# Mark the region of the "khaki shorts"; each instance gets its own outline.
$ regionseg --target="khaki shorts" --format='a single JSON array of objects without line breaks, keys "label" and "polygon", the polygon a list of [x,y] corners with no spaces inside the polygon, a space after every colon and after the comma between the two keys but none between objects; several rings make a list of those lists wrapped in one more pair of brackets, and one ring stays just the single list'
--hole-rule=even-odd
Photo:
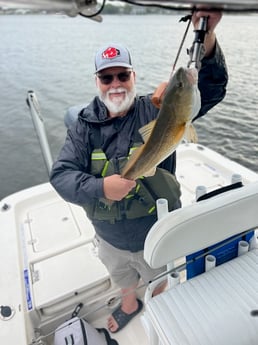
[{"label": "khaki shorts", "polygon": [[121,288],[127,288],[133,286],[137,284],[141,277],[145,284],[147,284],[157,276],[167,270],[165,266],[158,269],[152,269],[145,261],[143,257],[143,250],[135,253],[128,251],[119,249],[111,245],[101,238],[97,237],[98,247],[98,254],[100,259],[107,269],[108,270],[112,280]]}]

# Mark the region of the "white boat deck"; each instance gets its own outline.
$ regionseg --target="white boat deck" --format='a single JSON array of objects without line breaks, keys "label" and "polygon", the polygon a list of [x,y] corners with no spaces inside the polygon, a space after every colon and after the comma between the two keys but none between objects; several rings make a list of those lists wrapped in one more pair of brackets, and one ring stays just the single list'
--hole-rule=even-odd
[{"label": "white boat deck", "polygon": [[[2,250],[0,251],[1,271],[0,280],[0,306],[10,306],[12,310],[12,316],[5,318],[0,318],[0,342],[10,345],[29,345],[35,337],[34,329],[40,328],[43,339],[47,345],[52,345],[49,337],[45,340],[44,335],[51,333],[62,322],[68,317],[79,302],[83,301],[84,307],[81,314],[98,327],[106,327],[106,318],[112,309],[112,299],[118,296],[119,291],[112,283],[105,268],[100,262],[97,257],[94,245],[94,231],[82,208],[67,203],[60,198],[50,185],[46,183],[12,195],[1,201],[0,206],[1,211],[0,224]],[[235,163],[200,145],[182,144],[177,151],[177,176],[182,188],[182,200],[183,206],[195,203],[195,188],[204,184],[209,191],[231,183],[232,174],[240,174],[244,185],[258,180],[258,175]],[[112,336],[117,339],[120,345],[148,345],[150,341],[143,328],[139,315],[132,320],[124,330]],[[143,296],[143,288],[138,293]],[[98,311],[94,312],[100,307],[106,305]]]}]

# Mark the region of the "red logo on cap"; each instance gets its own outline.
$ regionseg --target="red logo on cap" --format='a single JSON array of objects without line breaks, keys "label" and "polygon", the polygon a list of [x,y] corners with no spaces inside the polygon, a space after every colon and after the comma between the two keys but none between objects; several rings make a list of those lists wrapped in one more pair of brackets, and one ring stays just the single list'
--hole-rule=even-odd
[{"label": "red logo on cap", "polygon": [[111,47],[107,48],[102,54],[102,57],[105,59],[110,59],[115,58],[120,55],[120,51],[117,49],[113,47]]}]

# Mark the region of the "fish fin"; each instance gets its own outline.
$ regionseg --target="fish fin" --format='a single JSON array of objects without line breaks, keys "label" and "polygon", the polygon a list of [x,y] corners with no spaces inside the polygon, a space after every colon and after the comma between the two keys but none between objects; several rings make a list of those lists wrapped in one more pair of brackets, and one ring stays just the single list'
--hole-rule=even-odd
[{"label": "fish fin", "polygon": [[144,144],[142,144],[142,145],[134,149],[129,158],[127,162],[127,163],[122,171],[122,175],[123,175],[123,171],[124,173],[126,166],[127,168],[131,165],[136,161]]},{"label": "fish fin", "polygon": [[174,142],[173,146],[177,145],[177,143],[181,141],[185,134],[187,130],[186,124],[185,123],[178,126],[177,127],[177,128],[175,132],[176,132],[174,138]]},{"label": "fish fin", "polygon": [[193,125],[191,124],[188,126],[187,127],[185,133],[185,138],[190,142],[197,143],[198,141],[198,137],[195,129]]},{"label": "fish fin", "polygon": [[145,173],[144,174],[143,176],[145,177],[154,176],[156,172],[156,166],[154,166],[154,167],[150,169],[150,170]]},{"label": "fish fin", "polygon": [[130,156],[126,164],[122,170],[121,175],[124,178],[129,178],[130,180],[128,173],[137,161],[137,160],[141,153],[144,146],[144,144],[134,150]]},{"label": "fish fin", "polygon": [[141,135],[144,142],[145,143],[147,142],[149,138],[156,123],[156,120],[153,120],[146,125],[140,128],[139,131],[140,135]]}]

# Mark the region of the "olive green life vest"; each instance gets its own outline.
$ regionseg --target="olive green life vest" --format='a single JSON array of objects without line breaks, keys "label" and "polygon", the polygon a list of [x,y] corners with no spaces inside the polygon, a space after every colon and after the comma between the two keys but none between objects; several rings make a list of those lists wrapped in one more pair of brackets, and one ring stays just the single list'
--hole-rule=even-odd
[{"label": "olive green life vest", "polygon": [[[84,204],[83,206],[86,211],[87,215],[90,219],[108,221],[112,223],[124,219],[133,219],[147,216],[156,215],[156,200],[159,198],[166,198],[168,201],[169,211],[173,210],[178,202],[181,194],[179,184],[175,177],[165,169],[157,168],[155,175],[150,177],[136,179],[136,187],[124,198],[120,201],[111,202],[105,199],[95,199],[90,203]],[[103,177],[112,175],[116,173],[120,173],[128,160],[129,157],[132,153],[139,145],[135,144],[130,150],[128,157],[112,160],[114,159],[108,160],[104,152],[100,149],[94,149],[91,156],[91,174],[97,177]]]}]

